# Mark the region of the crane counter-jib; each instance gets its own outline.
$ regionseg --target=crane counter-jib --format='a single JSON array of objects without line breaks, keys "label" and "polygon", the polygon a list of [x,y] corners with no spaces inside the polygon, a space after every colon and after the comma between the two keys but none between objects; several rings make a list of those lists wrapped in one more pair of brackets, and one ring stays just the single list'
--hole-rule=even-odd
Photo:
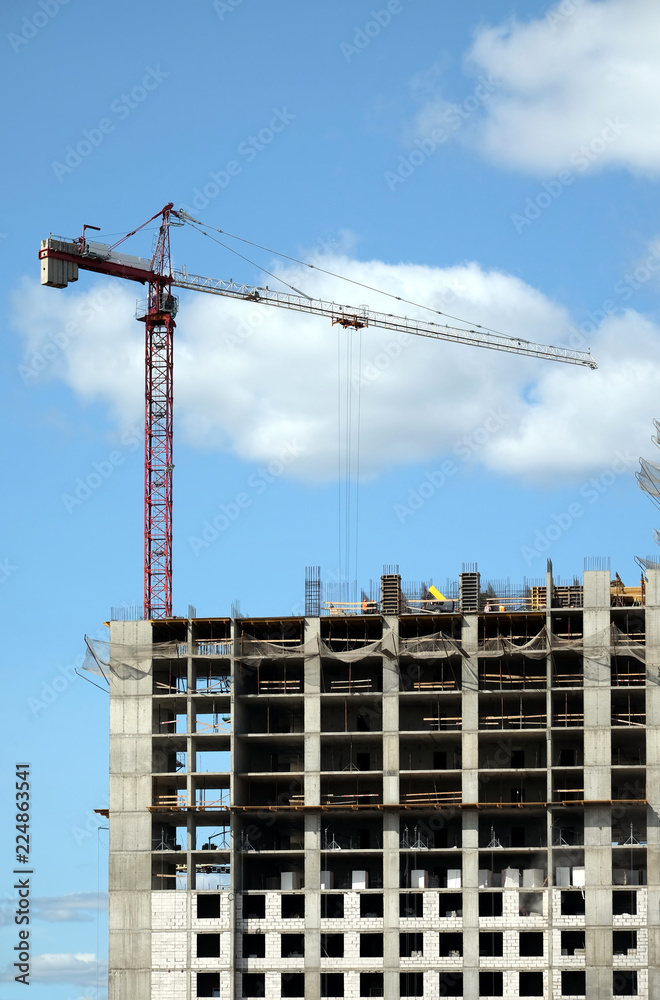
[{"label": "crane counter-jib", "polygon": [[42,241],[39,256],[41,263],[41,283],[50,287],[65,288],[69,282],[78,280],[78,270],[82,269],[144,283],[155,282],[161,284],[167,283],[167,279],[154,271],[149,260],[137,256],[119,253],[102,244],[87,243],[83,246],[78,242],[50,237]]}]

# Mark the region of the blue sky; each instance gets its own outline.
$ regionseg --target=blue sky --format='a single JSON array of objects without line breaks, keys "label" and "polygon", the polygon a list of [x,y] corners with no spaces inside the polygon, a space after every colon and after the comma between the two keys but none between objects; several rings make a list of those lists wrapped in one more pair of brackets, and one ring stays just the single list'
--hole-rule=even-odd
[{"label": "blue sky", "polygon": [[[585,556],[608,555],[626,583],[638,582],[634,556],[651,552],[655,511],[634,482],[639,454],[654,458],[651,436],[660,366],[657,80],[660,10],[652,0],[522,0],[439,4],[431,0],[272,2],[261,0],[144,4],[71,0],[18,0],[1,11],[5,206],[1,223],[3,528],[0,556],[6,690],[0,800],[10,816],[14,759],[32,762],[34,793],[34,999],[96,998],[96,957],[105,960],[105,927],[98,894],[105,889],[106,837],[92,811],[107,804],[107,697],[77,676],[85,633],[102,638],[111,606],[142,604],[142,328],[132,317],[141,288],[85,273],[64,292],[39,286],[38,247],[49,232],[74,238],[88,222],[111,243],[172,201],[207,224],[408,299],[529,340],[593,350],[598,372],[368,329],[350,340],[324,320],[183,292],[175,337],[174,613],[227,614],[234,599],[251,615],[300,611],[306,564],[321,564],[324,579],[377,580],[385,563],[399,563],[404,580],[456,580],[463,561],[477,561],[485,578],[540,578],[548,555],[562,578],[581,573]],[[172,232],[173,260],[192,272],[276,287],[260,266],[313,295],[394,311],[384,297],[249,247],[250,264],[188,228]],[[0,1000],[23,995],[7,969],[14,942],[9,860],[2,874]],[[150,255],[152,231],[125,244],[126,252]],[[13,857],[11,830],[4,828],[2,857]]]}]

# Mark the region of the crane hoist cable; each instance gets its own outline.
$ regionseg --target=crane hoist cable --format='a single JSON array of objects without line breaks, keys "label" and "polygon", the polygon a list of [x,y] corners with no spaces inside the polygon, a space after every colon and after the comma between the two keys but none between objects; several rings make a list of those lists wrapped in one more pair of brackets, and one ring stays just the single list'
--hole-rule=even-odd
[{"label": "crane hoist cable", "polygon": [[[357,330],[357,341],[353,334],[353,330],[349,329],[345,340],[340,336],[337,340],[337,469],[338,491],[338,574],[342,582],[340,588],[349,587],[358,578],[361,415],[362,330]],[[341,600],[356,600],[356,596],[341,592]]]},{"label": "crane hoist cable", "polygon": [[[355,426],[353,407],[353,357],[354,353],[352,332],[350,329],[346,345],[345,380],[344,448],[342,459],[341,367],[341,363],[338,357],[338,441],[339,488],[338,507],[338,564],[339,576],[351,580],[351,550],[354,542],[355,560],[355,577],[357,580],[357,564],[359,547],[358,532],[359,490],[360,416],[361,355],[362,337],[359,338],[359,363],[357,383],[357,426]],[[274,274],[201,228],[202,224],[186,220],[193,229],[288,287],[295,292],[311,300],[312,298],[279,276]],[[272,251],[267,251],[299,263],[295,258]],[[353,457],[355,451],[358,455],[355,464]],[[341,343],[338,339],[338,351],[341,352]],[[355,520],[352,512],[355,505]],[[255,246],[259,245],[243,240]]]},{"label": "crane hoist cable", "polygon": [[[346,335],[345,405],[345,497],[346,519],[345,548],[345,569],[347,581],[350,581],[349,553],[350,549],[351,521],[351,490],[352,464],[351,460],[352,440],[352,401],[351,386],[352,364],[352,328],[347,328]],[[348,600],[352,599],[349,591]]]},{"label": "crane hoist cable", "polygon": [[340,579],[342,574],[341,570],[342,566],[342,469],[341,426],[341,339],[338,335],[337,340],[337,488],[338,492],[337,496],[338,508],[338,553],[337,572]]},{"label": "crane hoist cable", "polygon": [[[223,235],[295,263],[350,283],[420,309],[424,309],[435,314],[454,321],[459,322],[507,340],[526,342],[521,338],[508,335],[481,324],[472,323],[466,319],[449,314],[423,303],[416,302],[383,290],[365,283],[331,271],[320,266],[272,249],[215,227],[198,222],[180,211],[183,220],[196,229],[195,222]],[[216,239],[202,230],[198,230],[211,239]],[[225,244],[215,240],[226,249],[232,250]]]},{"label": "crane hoist cable", "polygon": [[360,464],[361,422],[362,348],[362,330],[358,328],[358,375],[356,384],[357,398],[357,424],[356,445],[355,508],[355,579],[358,579],[359,524]]},{"label": "crane hoist cable", "polygon": [[344,338],[341,331],[337,339],[338,352],[337,357],[337,444],[338,466],[338,558],[339,600],[350,600],[350,594],[343,592],[350,578],[349,562],[348,557],[351,534],[351,510],[350,505],[352,468],[351,457],[352,424],[351,417],[351,329],[348,329]]}]

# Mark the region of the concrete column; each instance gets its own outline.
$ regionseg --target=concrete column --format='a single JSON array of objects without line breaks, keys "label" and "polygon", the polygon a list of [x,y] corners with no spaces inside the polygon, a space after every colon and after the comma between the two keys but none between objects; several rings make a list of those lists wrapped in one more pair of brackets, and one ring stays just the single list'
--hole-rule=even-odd
[{"label": "concrete column", "polygon": [[383,918],[383,960],[384,982],[384,1000],[399,1000],[399,861],[400,819],[398,810],[385,810],[383,821],[383,893],[384,897]]},{"label": "concrete column", "polygon": [[658,684],[660,673],[660,570],[648,570],[647,575],[646,602],[646,758],[646,788],[647,801],[655,807],[648,806],[646,811],[647,819],[648,965],[648,995],[651,999],[660,995],[660,818],[657,811],[657,804],[660,800],[660,688]]},{"label": "concrete column", "polygon": [[[304,662],[304,791],[305,806],[320,805],[321,800],[320,779],[321,755],[320,751],[321,707],[320,695],[321,677],[320,655],[306,656]],[[320,633],[320,619],[312,618],[305,621],[305,642],[310,644]]]},{"label": "concrete column", "polygon": [[[383,731],[383,802],[385,806],[383,813],[383,890],[384,900],[383,923],[383,948],[384,1000],[399,1000],[399,879],[400,813],[398,808],[386,808],[399,804],[399,679],[400,675],[398,661],[383,657],[382,727]],[[391,630],[394,638],[394,648],[398,648],[398,618],[389,617],[383,621],[383,631]]]},{"label": "concrete column", "polygon": [[[109,1000],[151,1000],[151,815],[147,807],[152,804],[152,667],[150,654],[138,662],[135,658],[136,648],[149,649],[152,639],[151,624],[147,622],[111,623],[110,726],[109,888]],[[131,664],[114,670],[111,665],[120,660]]]},{"label": "concrete column", "polygon": [[[551,723],[552,713],[553,658],[549,655],[546,660],[547,691],[546,696],[546,802],[553,802],[552,779],[553,752]],[[548,930],[546,941],[548,967],[552,969],[555,962],[554,937],[553,930],[555,916],[554,909],[554,893],[549,889],[547,893]],[[546,604],[545,608],[547,636],[550,642],[553,629],[552,616],[552,604],[554,584],[552,562],[548,558],[546,570]],[[554,828],[553,824],[554,816],[552,809],[548,809],[546,822],[548,851],[548,886],[554,885],[555,862],[553,850]]]},{"label": "concrete column", "polygon": [[611,660],[609,629],[610,625],[610,571],[585,571],[584,576],[584,608],[583,612],[584,656],[584,800],[609,800],[611,796]]},{"label": "concrete column", "polygon": [[[242,898],[239,903],[239,895],[243,890],[241,879],[242,866],[239,852],[241,821],[238,815],[231,810],[229,819],[230,835],[230,889],[232,896],[230,907],[230,942],[231,940],[229,967],[230,1000],[239,995],[236,962],[239,920],[239,911],[242,917],[243,909]],[[241,769],[237,753],[238,741],[236,737],[237,732],[242,732],[242,721],[238,716],[239,700],[236,689],[236,652],[238,630],[234,619],[231,623],[230,698],[230,806],[237,804],[237,786],[236,775]],[[188,927],[190,925],[190,914],[192,910],[192,897],[189,893],[188,905],[189,909]],[[192,641],[188,649],[193,650]]]},{"label": "concrete column", "polygon": [[[609,629],[610,625],[610,571],[585,571],[583,596],[584,692],[584,802],[605,801],[611,799],[611,673]],[[586,986],[588,996],[606,996],[612,993],[612,887],[611,812],[610,806],[585,804],[585,842]]]},{"label": "concrete column", "polygon": [[320,881],[321,859],[321,829],[322,821],[320,812],[305,812],[304,838],[305,858],[305,956],[304,964],[305,978],[305,1000],[319,1000],[320,996]]},{"label": "concrete column", "polygon": [[[305,1000],[320,1000],[320,901],[321,837],[322,817],[320,811],[309,812],[306,808],[304,824],[305,871]],[[321,679],[321,666],[320,655],[305,656],[304,668],[304,806],[319,806],[321,801],[320,773],[321,763],[321,703],[320,699]],[[320,618],[310,618],[305,620],[305,643],[312,643],[320,633]]]},{"label": "concrete column", "polygon": [[[478,695],[478,614],[464,615],[462,631],[462,645],[469,658],[463,658],[462,677],[462,758],[463,762],[462,793],[462,803],[476,803],[481,799],[478,777],[478,720],[479,716]],[[478,938],[479,916],[478,881],[479,858],[478,853],[478,811],[465,808],[462,813],[463,959],[463,989],[465,997],[479,997],[479,953]]]},{"label": "concrete column", "polygon": [[462,661],[462,799],[463,803],[474,803],[479,801],[480,795],[478,776],[478,721],[479,717],[478,694],[478,661],[477,657],[478,641],[478,615],[465,615],[463,622],[462,635],[462,647],[470,655]]},{"label": "concrete column", "polygon": [[[383,656],[382,732],[383,776],[383,804],[399,804],[399,668],[398,661]],[[383,621],[384,630],[390,629],[398,641],[398,618],[388,618]]]},{"label": "concrete column", "polygon": [[463,945],[464,997],[479,997],[479,903],[478,880],[479,859],[478,848],[478,829],[479,815],[476,810],[465,810],[463,814],[462,898],[463,902]]}]

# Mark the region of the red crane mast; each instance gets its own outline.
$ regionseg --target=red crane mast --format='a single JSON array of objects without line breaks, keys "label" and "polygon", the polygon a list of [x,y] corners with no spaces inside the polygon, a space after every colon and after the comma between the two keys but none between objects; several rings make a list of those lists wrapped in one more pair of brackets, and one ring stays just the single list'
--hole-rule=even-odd
[{"label": "red crane mast", "polygon": [[147,308],[143,318],[145,325],[145,471],[144,494],[144,589],[145,617],[164,618],[172,616],[172,481],[173,459],[173,340],[177,302],[171,291],[172,285],[169,231],[172,202],[162,209],[162,221],[152,262],[152,270],[158,279],[149,280]]},{"label": "red crane mast", "polygon": [[[137,319],[145,323],[145,460],[144,485],[144,618],[168,618],[172,616],[172,481],[173,459],[173,339],[178,301],[172,294],[172,280],[169,232],[173,202],[168,205],[111,247],[87,242],[84,230],[97,228],[84,225],[82,236],[74,242],[50,238],[41,242],[40,258],[42,262],[42,284],[65,288],[69,281],[77,280],[78,267],[147,284],[148,296],[138,309]],[[161,222],[154,252],[150,261],[116,252],[117,246],[159,217]]]}]

